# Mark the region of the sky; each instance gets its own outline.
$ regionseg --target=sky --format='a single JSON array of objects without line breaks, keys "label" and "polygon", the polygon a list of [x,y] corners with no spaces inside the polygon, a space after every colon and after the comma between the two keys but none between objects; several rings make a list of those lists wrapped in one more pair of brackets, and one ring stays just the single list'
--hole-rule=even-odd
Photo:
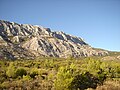
[{"label": "sky", "polygon": [[83,38],[87,43],[93,47],[98,48],[102,48],[107,50],[116,51],[120,51],[120,0],[0,0],[0,20],[4,20],[8,21],[15,22],[22,24],[28,24],[39,25],[45,27],[51,28],[53,32],[54,31],[62,31],[68,34],[69,34]]}]

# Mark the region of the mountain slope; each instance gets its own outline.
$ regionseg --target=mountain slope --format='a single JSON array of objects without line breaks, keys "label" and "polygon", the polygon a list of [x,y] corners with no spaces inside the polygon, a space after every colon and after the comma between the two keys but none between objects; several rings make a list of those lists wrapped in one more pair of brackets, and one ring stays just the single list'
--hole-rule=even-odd
[{"label": "mountain slope", "polygon": [[41,26],[32,25],[26,24],[20,24],[12,22],[4,21],[5,20],[0,20],[0,57],[2,58],[6,57],[5,58],[13,59],[17,58],[31,58],[39,56],[44,56],[61,57],[66,57],[70,56],[77,57],[86,56],[90,56],[99,55],[99,56],[108,54],[108,52],[104,50],[98,50],[93,48],[84,41],[81,38],[77,37],[67,34],[66,34],[62,32],[52,32],[49,28],[45,28]]}]

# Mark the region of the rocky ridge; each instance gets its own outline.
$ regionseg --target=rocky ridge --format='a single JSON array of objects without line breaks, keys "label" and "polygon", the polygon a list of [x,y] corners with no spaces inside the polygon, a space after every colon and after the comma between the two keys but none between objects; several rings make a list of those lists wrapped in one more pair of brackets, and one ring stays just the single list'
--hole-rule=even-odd
[{"label": "rocky ridge", "polygon": [[66,34],[63,32],[54,32],[49,29],[51,28],[45,28],[41,26],[26,24],[18,24],[18,23],[1,20],[0,21],[0,58],[15,59],[25,58],[28,59],[33,58],[39,56],[45,56],[50,57],[48,56],[55,57],[66,57],[64,58],[71,56],[75,57],[88,56],[94,56],[98,55],[100,56],[108,54],[108,51],[104,50],[100,50],[96,49],[93,48],[89,45],[82,39],[78,37],[67,34]]}]

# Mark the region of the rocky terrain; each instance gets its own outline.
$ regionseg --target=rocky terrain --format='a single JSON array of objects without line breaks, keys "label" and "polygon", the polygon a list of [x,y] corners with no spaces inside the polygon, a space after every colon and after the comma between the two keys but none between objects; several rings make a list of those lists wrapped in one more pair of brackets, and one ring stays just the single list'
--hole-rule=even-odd
[{"label": "rocky terrain", "polygon": [[63,57],[65,58],[71,56],[75,57],[88,56],[96,56],[96,55],[100,56],[108,54],[108,51],[99,49],[94,49],[81,38],[70,35],[63,32],[54,32],[49,29],[51,28],[45,28],[41,26],[25,24],[18,24],[18,23],[1,20],[0,21],[0,58],[11,59],[19,59],[24,58],[28,59],[33,58],[38,56],[53,57]]}]

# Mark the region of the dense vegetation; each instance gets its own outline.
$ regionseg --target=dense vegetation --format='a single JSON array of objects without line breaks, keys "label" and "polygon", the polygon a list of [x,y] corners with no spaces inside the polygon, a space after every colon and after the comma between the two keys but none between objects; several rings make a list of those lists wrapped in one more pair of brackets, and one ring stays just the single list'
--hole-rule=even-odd
[{"label": "dense vegetation", "polygon": [[81,59],[69,58],[65,59],[61,58],[38,58],[34,60],[13,60],[15,61],[7,60],[0,60],[0,90],[4,90],[8,89],[13,90],[83,90],[88,89],[107,90],[120,90],[120,62],[115,60],[114,61],[110,60],[106,61],[101,59],[101,58],[90,57],[88,58],[79,58]]}]

